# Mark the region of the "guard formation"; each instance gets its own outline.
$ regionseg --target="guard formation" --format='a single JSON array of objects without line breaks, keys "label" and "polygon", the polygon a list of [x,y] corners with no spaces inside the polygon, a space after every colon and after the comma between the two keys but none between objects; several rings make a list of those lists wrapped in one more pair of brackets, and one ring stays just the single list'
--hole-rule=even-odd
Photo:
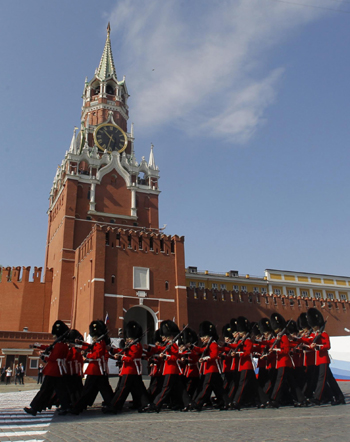
[{"label": "guard formation", "polygon": [[[78,414],[92,406],[99,391],[103,397],[102,412],[116,414],[121,412],[128,395],[132,395],[132,408],[141,412],[159,412],[164,408],[186,412],[215,407],[221,410],[240,409],[244,407],[275,408],[282,406],[304,407],[329,403],[333,405],[345,404],[345,398],[329,367],[330,340],[325,330],[326,323],[320,311],[311,307],[307,313],[302,313],[297,320],[286,321],[279,313],[273,313],[270,319],[264,318],[257,323],[251,323],[243,316],[231,320],[222,328],[222,339],[220,343],[215,324],[204,320],[200,325],[198,333],[186,326],[181,330],[172,320],[163,321],[154,336],[154,345],[140,345],[145,333],[137,322],[131,321],[126,324],[124,331],[124,339],[118,349],[111,344],[106,325],[100,320],[93,321],[88,328],[93,342],[88,345],[77,330],[71,330],[61,321],[56,321],[51,330],[56,340],[49,346],[34,345],[42,350],[42,358],[46,363],[43,373],[44,379],[41,388],[28,407],[24,408],[27,413],[34,415],[54,405],[59,407],[58,415]],[[120,367],[119,382],[114,392],[110,386],[108,376],[108,358],[113,358]],[[142,359],[147,360],[151,381],[147,390],[142,379]],[[82,383],[84,362],[86,379]]]}]

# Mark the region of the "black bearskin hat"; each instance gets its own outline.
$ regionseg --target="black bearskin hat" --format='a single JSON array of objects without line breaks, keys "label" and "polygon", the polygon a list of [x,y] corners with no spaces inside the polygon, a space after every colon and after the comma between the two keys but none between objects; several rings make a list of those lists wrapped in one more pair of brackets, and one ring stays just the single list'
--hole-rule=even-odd
[{"label": "black bearskin hat", "polygon": [[278,313],[273,313],[271,316],[271,326],[273,330],[281,329],[281,330],[285,328],[286,326],[286,322],[282,315]]},{"label": "black bearskin hat", "polygon": [[262,334],[263,333],[268,333],[273,331],[271,325],[271,323],[269,319],[265,317],[265,318],[260,319],[258,323],[259,328]]},{"label": "black bearskin hat", "polygon": [[60,337],[68,331],[69,331],[69,329],[67,325],[62,321],[60,320],[56,320],[52,327],[52,332],[51,330],[52,335],[59,337]]},{"label": "black bearskin hat", "polygon": [[260,332],[259,326],[257,322],[253,322],[252,324],[251,322],[251,332],[254,336],[258,336],[261,335],[261,330]]},{"label": "black bearskin hat", "polygon": [[218,336],[215,325],[212,322],[208,321],[204,321],[200,323],[199,328],[199,336],[202,337],[206,336],[213,337],[214,340],[218,340]]},{"label": "black bearskin hat", "polygon": [[161,342],[162,342],[162,338],[161,336],[160,329],[157,329],[154,333],[154,343]]},{"label": "black bearskin hat", "polygon": [[69,338],[67,338],[69,342],[74,343],[76,340],[83,341],[84,339],[82,335],[79,331],[75,329],[71,329],[69,332],[68,337]]},{"label": "black bearskin hat", "polygon": [[324,324],[324,320],[323,316],[321,312],[315,308],[309,308],[307,312],[307,319],[309,324],[312,328],[315,327],[322,327]]},{"label": "black bearskin hat", "polygon": [[230,324],[228,323],[229,324],[225,324],[222,329],[222,335],[224,338],[228,338],[232,339],[232,330]]},{"label": "black bearskin hat", "polygon": [[236,318],[232,318],[230,321],[231,334],[232,333],[237,332],[237,320]]},{"label": "black bearskin hat", "polygon": [[162,321],[160,327],[160,332],[162,336],[169,337],[175,337],[180,331],[177,325],[173,321],[169,320],[164,320],[166,321]]},{"label": "black bearskin hat", "polygon": [[290,320],[288,324],[287,331],[291,334],[297,334],[299,330],[298,331],[298,327],[296,321],[292,320]]},{"label": "black bearskin hat", "polygon": [[141,325],[137,322],[132,320],[125,325],[124,332],[124,334],[125,338],[129,338],[134,339],[140,338],[142,336],[143,332]]},{"label": "black bearskin hat", "polygon": [[307,314],[304,312],[300,314],[297,320],[297,325],[300,331],[301,330],[306,329],[310,329],[310,326],[308,322]]},{"label": "black bearskin hat", "polygon": [[198,337],[196,332],[192,329],[188,328],[186,328],[183,333],[182,336],[182,340],[183,344],[194,344],[198,341]]},{"label": "black bearskin hat", "polygon": [[99,320],[95,320],[90,323],[89,329],[89,333],[91,337],[99,337],[107,333],[107,328],[103,321]]},{"label": "black bearskin hat", "polygon": [[249,321],[246,317],[240,316],[237,319],[237,331],[240,332],[244,332],[246,333],[250,331],[251,329],[251,325]]}]

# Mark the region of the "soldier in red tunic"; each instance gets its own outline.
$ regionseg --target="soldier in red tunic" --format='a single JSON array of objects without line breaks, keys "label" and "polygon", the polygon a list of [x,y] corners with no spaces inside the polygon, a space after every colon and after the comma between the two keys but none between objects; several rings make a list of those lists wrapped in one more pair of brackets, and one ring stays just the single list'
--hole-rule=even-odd
[{"label": "soldier in red tunic", "polygon": [[163,376],[163,383],[160,391],[151,404],[148,406],[146,411],[153,412],[159,412],[163,403],[168,399],[171,393],[183,406],[182,411],[188,411],[190,402],[188,394],[180,378],[181,371],[178,359],[179,359],[179,349],[177,343],[174,342],[174,338],[179,334],[179,328],[172,320],[166,320],[161,323],[160,330],[161,335],[164,337],[164,346],[158,349],[160,352],[158,357],[164,360]]},{"label": "soldier in red tunic", "polygon": [[199,327],[199,335],[202,342],[202,347],[195,346],[194,349],[200,356],[199,362],[200,364],[201,384],[197,394],[192,401],[192,408],[198,411],[202,410],[203,405],[209,401],[213,390],[218,400],[218,407],[221,409],[228,409],[229,401],[227,393],[225,393],[221,376],[221,371],[222,373],[219,357],[219,347],[217,343],[218,337],[215,325],[209,321],[203,321]]},{"label": "soldier in red tunic", "polygon": [[104,323],[100,320],[92,321],[89,327],[89,333],[93,340],[92,344],[84,343],[81,348],[87,352],[85,362],[89,362],[85,373],[87,376],[80,399],[75,403],[73,408],[69,411],[73,414],[78,414],[88,407],[88,405],[92,405],[99,391],[100,392],[106,405],[109,406],[113,396],[113,391],[108,380],[108,367],[107,363],[108,359],[108,355],[106,341],[109,343],[108,331]]},{"label": "soldier in red tunic", "polygon": [[311,400],[314,404],[319,405],[324,398],[332,398],[331,401],[332,405],[345,404],[345,399],[329,367],[330,361],[328,350],[330,350],[330,342],[329,335],[324,330],[325,326],[325,322],[321,313],[315,308],[310,308],[307,313],[307,318],[310,326],[313,328],[315,335],[309,338],[309,347],[316,350],[317,382],[313,397]]},{"label": "soldier in red tunic", "polygon": [[112,399],[110,407],[107,407],[102,411],[115,413],[121,411],[126,399],[131,392],[134,401],[142,410],[149,403],[147,392],[142,380],[142,364],[141,360],[143,351],[142,345],[139,341],[143,335],[142,327],[135,321],[131,321],[126,324],[124,334],[126,341],[126,345],[124,349],[114,349],[115,359],[120,359],[122,363],[122,367],[120,373],[120,378],[116,390]]},{"label": "soldier in red tunic", "polygon": [[290,354],[291,347],[287,335],[283,331],[286,327],[287,324],[283,316],[277,313],[273,313],[271,316],[271,325],[277,336],[275,342],[269,351],[276,353],[276,363],[277,375],[271,396],[269,406],[273,408],[278,408],[283,384],[288,383],[292,395],[295,399],[294,406],[306,406],[305,397],[295,381],[293,370],[292,360]]},{"label": "soldier in red tunic", "polygon": [[56,393],[57,396],[61,405],[61,409],[60,414],[66,414],[68,408],[70,404],[69,395],[63,376],[66,373],[65,360],[68,353],[68,346],[63,342],[69,331],[68,327],[62,321],[58,320],[52,325],[52,334],[56,339],[55,343],[50,346],[36,345],[37,348],[43,349],[42,358],[47,363],[43,371],[44,380],[39,391],[31,402],[30,407],[25,407],[23,411],[34,416],[46,408],[53,394]]}]

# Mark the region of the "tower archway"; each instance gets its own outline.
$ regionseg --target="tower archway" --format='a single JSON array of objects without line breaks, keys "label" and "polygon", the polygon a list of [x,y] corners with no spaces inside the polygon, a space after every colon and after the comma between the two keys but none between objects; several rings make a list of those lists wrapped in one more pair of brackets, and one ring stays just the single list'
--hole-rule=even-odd
[{"label": "tower archway", "polygon": [[[156,316],[152,309],[142,305],[132,307],[128,310],[124,316],[124,325],[133,320],[138,322],[142,326],[143,332],[146,332],[145,336],[141,339],[141,344],[145,344],[154,343],[154,332],[158,324],[158,321]],[[147,361],[142,360],[142,374],[148,374]]]},{"label": "tower archway", "polygon": [[137,321],[141,325],[144,332],[147,330],[147,332],[140,343],[145,344],[153,343],[153,336],[158,324],[158,320],[153,310],[148,307],[141,305],[137,305],[139,306],[134,306],[129,309],[124,316],[124,324],[125,324],[132,320]]}]

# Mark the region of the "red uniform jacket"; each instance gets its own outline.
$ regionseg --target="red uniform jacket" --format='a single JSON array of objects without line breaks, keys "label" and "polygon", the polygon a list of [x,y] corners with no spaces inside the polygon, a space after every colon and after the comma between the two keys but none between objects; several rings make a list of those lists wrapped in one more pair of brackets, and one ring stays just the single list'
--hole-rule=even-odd
[{"label": "red uniform jacket", "polygon": [[[315,350],[313,349],[305,349],[304,351],[304,355],[303,364],[305,367],[314,366],[316,362],[315,358],[316,354]],[[307,345],[311,344],[316,334],[312,333],[309,337],[305,337],[301,338],[301,341]]]},{"label": "red uniform jacket", "polygon": [[[328,354],[328,350],[332,347],[330,347],[330,342],[329,335],[325,332],[324,332],[320,335],[318,335],[318,337],[315,343],[316,343],[316,360],[315,362],[317,366],[323,364],[328,364],[330,363],[330,359]],[[315,338],[316,334],[312,334],[308,340],[308,345],[312,344],[312,343]]]},{"label": "red uniform jacket", "polygon": [[241,346],[240,342],[236,343],[238,344],[230,344],[232,348],[237,350],[238,348],[237,354],[239,354],[239,360],[238,371],[250,370],[254,370],[254,367],[252,361],[252,354],[254,346],[252,342],[248,337]]},{"label": "red uniform jacket", "polygon": [[276,354],[276,367],[277,369],[285,367],[292,367],[292,363],[291,358],[289,353],[290,351],[290,345],[288,337],[284,334],[276,345],[274,349]]},{"label": "red uniform jacket", "polygon": [[199,377],[199,362],[198,364],[199,358],[199,354],[193,349],[186,355],[188,360],[184,370],[184,376],[188,378]]},{"label": "red uniform jacket", "polygon": [[93,343],[93,348],[87,355],[88,362],[88,366],[84,374],[89,375],[102,376],[107,370],[107,363],[106,354],[107,354],[105,342],[103,340],[94,344]]},{"label": "red uniform jacket", "polygon": [[[178,362],[179,356],[179,350],[178,346],[175,342],[170,348],[170,349],[166,351],[166,357],[164,361],[163,373],[161,374],[165,375],[176,374],[180,374],[181,372]],[[165,349],[165,347],[162,348]]]},{"label": "red uniform jacket", "polygon": [[142,375],[142,366],[141,359],[143,350],[141,343],[136,343],[126,350],[125,354],[123,349],[118,349],[119,353],[124,353],[121,359],[123,363],[120,373],[120,376],[127,375]]},{"label": "red uniform jacket", "polygon": [[61,342],[55,344],[53,349],[49,355],[44,358],[47,363],[43,371],[43,375],[46,375],[54,377],[58,377],[62,376],[66,373],[66,369],[65,360],[68,353],[68,348],[66,344]]},{"label": "red uniform jacket", "polygon": [[[153,358],[153,359],[150,365],[150,371],[149,375],[152,377],[158,376],[162,376],[164,365],[164,360],[159,358]],[[149,350],[146,353],[146,358],[148,359],[157,354],[161,351],[159,346],[150,346]]]},{"label": "red uniform jacket", "polygon": [[80,351],[79,351],[74,347],[73,347],[69,349],[66,359],[68,372],[69,375],[77,375],[82,376],[83,358]]},{"label": "red uniform jacket", "polygon": [[[211,373],[221,373],[221,369],[218,358],[219,358],[219,349],[218,344],[214,341],[212,341],[206,353],[206,357],[209,359],[200,364],[200,373],[205,375]],[[199,354],[203,353],[207,347],[205,344],[203,347],[194,347],[194,351]]]}]

